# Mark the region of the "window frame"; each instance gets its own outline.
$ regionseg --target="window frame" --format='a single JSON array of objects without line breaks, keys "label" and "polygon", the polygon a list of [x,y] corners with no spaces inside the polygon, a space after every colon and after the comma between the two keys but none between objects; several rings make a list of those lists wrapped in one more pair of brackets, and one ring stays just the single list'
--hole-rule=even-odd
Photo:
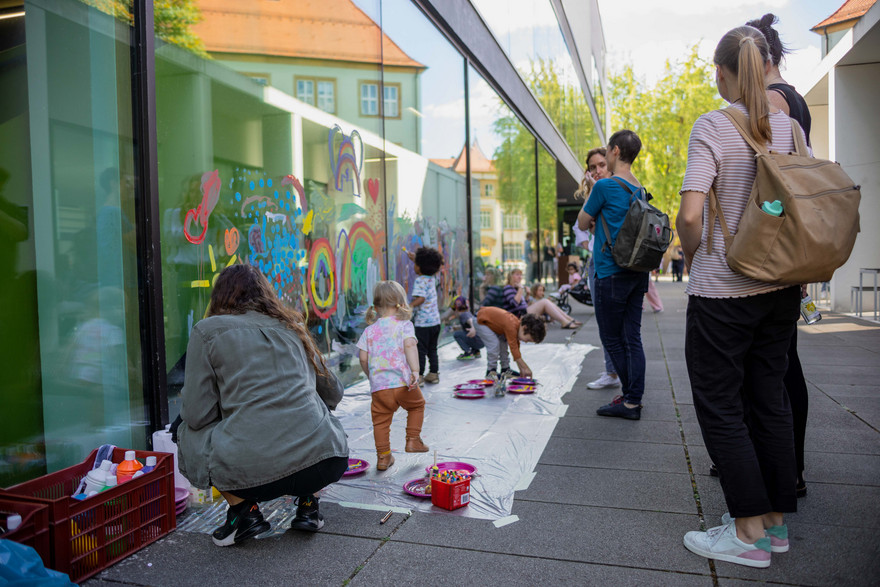
[{"label": "window frame", "polygon": [[[380,90],[382,83],[378,80],[358,80],[358,104],[359,114],[361,117],[372,118],[376,118],[382,116],[382,102],[380,98],[381,93]],[[375,99],[376,103],[376,114],[366,113],[363,108],[364,103],[363,92],[363,87],[367,85],[371,85],[376,87],[376,95]]]},{"label": "window frame", "polygon": [[[382,93],[381,112],[385,118],[396,119],[402,119],[402,84],[398,82],[388,82],[382,84]],[[386,106],[385,89],[396,89],[397,93],[396,104],[397,102],[397,113],[394,117],[386,114]]]},{"label": "window frame", "polygon": [[[293,93],[295,98],[323,111],[335,115],[338,109],[338,92],[337,79],[329,77],[311,76],[295,75],[293,83]],[[333,110],[324,110],[318,106],[318,82],[328,82],[332,83],[333,89]],[[299,98],[297,84],[301,81],[307,81],[312,82],[312,91],[313,101],[309,102]]]},{"label": "window frame", "polygon": [[[480,209],[480,230],[492,230],[493,220],[492,209]],[[486,225],[484,225],[483,219],[487,219]]]}]

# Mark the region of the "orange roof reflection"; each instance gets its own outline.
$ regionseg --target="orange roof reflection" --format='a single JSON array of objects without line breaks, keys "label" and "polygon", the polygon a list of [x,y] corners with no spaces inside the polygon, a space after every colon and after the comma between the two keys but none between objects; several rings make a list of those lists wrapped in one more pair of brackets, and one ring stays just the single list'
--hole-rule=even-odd
[{"label": "orange roof reflection", "polygon": [[830,16],[810,29],[813,31],[836,24],[860,18],[875,4],[876,0],[848,0]]},{"label": "orange roof reflection", "polygon": [[193,27],[195,34],[202,38],[208,52],[266,55],[367,63],[394,65],[421,68],[425,66],[411,58],[390,39],[371,18],[349,0],[197,0],[204,19]]}]

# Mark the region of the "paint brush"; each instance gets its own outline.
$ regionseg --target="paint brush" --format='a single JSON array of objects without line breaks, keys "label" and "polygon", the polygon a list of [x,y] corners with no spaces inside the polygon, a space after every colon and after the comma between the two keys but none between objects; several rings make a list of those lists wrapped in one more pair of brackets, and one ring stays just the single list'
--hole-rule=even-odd
[{"label": "paint brush", "polygon": [[381,519],[380,521],[380,525],[385,523],[389,520],[393,513],[393,510],[389,510]]}]

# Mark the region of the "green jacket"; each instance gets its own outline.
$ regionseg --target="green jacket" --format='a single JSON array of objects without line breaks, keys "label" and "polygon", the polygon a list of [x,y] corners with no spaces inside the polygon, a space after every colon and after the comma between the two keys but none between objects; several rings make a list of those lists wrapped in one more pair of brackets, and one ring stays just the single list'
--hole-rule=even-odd
[{"label": "green jacket", "polygon": [[349,452],[342,424],[330,412],[343,398],[343,387],[335,376],[317,377],[298,335],[276,319],[257,312],[249,312],[243,315],[226,315],[209,317],[198,322],[192,330],[188,347],[181,411],[182,423],[178,431],[180,471],[197,487],[206,488],[212,485],[226,491],[255,487],[280,479],[331,457],[347,457]]}]

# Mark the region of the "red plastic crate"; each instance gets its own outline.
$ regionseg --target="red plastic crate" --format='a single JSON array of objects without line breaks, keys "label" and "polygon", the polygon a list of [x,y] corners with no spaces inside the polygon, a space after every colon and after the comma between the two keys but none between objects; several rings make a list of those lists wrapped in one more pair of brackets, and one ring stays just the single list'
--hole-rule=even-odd
[{"label": "red plastic crate", "polygon": [[[72,582],[78,583],[94,575],[167,534],[176,527],[173,458],[171,454],[136,450],[136,458],[143,462],[147,456],[157,456],[157,465],[153,471],[81,501],[71,498],[82,478],[92,469],[97,451],[93,451],[86,460],[82,463],[0,491],[0,498],[45,505],[48,509],[52,550],[49,567],[68,574]],[[111,459],[116,463],[123,461],[125,449],[116,448]]]},{"label": "red plastic crate", "polygon": [[454,510],[468,505],[470,494],[470,479],[451,484],[432,477],[431,484],[431,500],[433,505],[449,510]]},{"label": "red plastic crate", "polygon": [[48,506],[35,503],[0,498],[0,518],[3,522],[3,527],[7,528],[6,519],[9,514],[19,514],[22,519],[21,524],[16,530],[2,534],[2,538],[14,541],[34,548],[43,560],[44,565],[49,566],[51,562],[51,547],[49,513]]}]

